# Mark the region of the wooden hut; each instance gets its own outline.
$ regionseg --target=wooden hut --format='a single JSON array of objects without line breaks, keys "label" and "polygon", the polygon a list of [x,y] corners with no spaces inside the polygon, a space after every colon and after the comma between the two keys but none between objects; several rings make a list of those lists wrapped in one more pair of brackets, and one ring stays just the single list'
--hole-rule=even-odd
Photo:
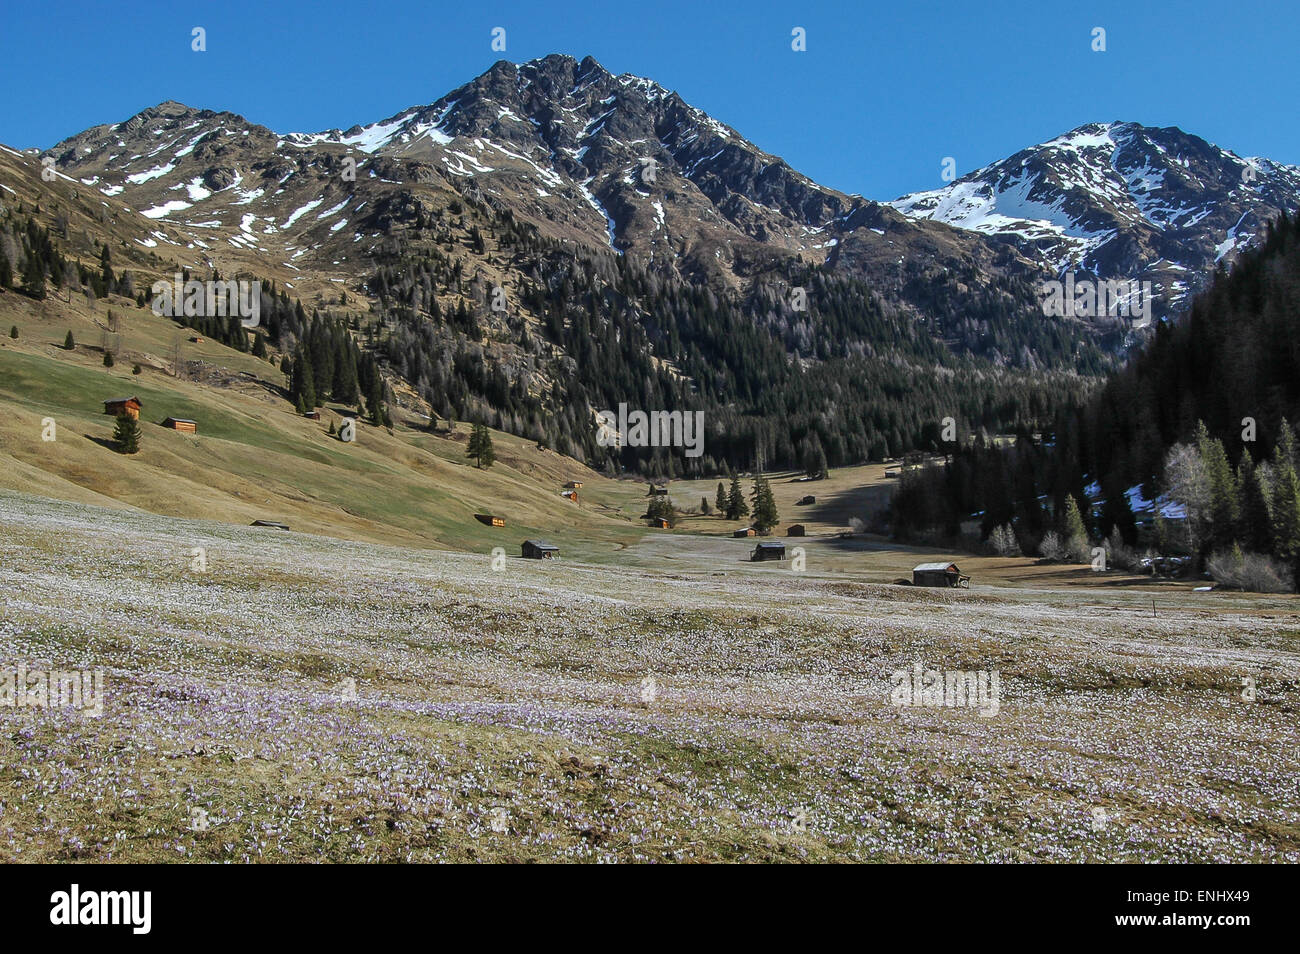
[{"label": "wooden hut", "polygon": [[733,537],[740,538],[756,536],[756,531],[751,527],[744,528],[733,531]]},{"label": "wooden hut", "polygon": [[971,577],[961,574],[957,565],[951,562],[933,562],[917,565],[913,570],[913,585],[918,586],[941,587],[953,587],[966,586]]},{"label": "wooden hut", "polygon": [[303,414],[304,418],[316,421],[321,421],[321,415],[319,410],[314,409],[308,411]]},{"label": "wooden hut", "polygon": [[181,419],[172,417],[168,417],[162,422],[162,426],[180,432],[195,434],[197,430],[197,425],[195,421],[188,419]]},{"label": "wooden hut", "polygon": [[521,550],[522,557],[533,559],[550,559],[559,554],[559,548],[552,544],[538,540],[524,540]]},{"label": "wooden hut", "polygon": [[565,488],[577,490],[583,488],[583,482],[581,481],[571,480],[564,484]]},{"label": "wooden hut", "polygon": [[756,562],[785,559],[785,544],[778,542],[758,542],[751,556],[751,561]]},{"label": "wooden hut", "polygon": [[651,518],[651,526],[661,529],[669,529],[669,523],[667,519],[660,517]]},{"label": "wooden hut", "polygon": [[490,527],[499,528],[505,527],[505,519],[498,516],[486,514],[474,514],[476,520]]},{"label": "wooden hut", "polygon": [[579,495],[577,490],[563,490],[560,495],[574,503],[579,503]]},{"label": "wooden hut", "polygon": [[104,413],[113,416],[119,416],[123,414],[138,420],[141,407],[141,403],[138,397],[130,397],[109,399],[102,402],[105,409]]},{"label": "wooden hut", "polygon": [[790,525],[787,531],[787,536],[792,537],[801,537],[805,536],[805,526],[800,524]]}]

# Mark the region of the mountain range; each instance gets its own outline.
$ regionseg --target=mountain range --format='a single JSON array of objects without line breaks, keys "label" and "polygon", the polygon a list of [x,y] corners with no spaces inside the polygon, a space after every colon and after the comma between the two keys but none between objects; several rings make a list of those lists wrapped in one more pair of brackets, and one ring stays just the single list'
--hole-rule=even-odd
[{"label": "mountain range", "polygon": [[[13,197],[30,196],[33,178],[53,168],[57,228],[76,257],[112,244],[116,263],[149,278],[178,268],[267,278],[318,313],[346,321],[387,364],[391,399],[540,434],[561,405],[571,414],[561,448],[590,458],[585,419],[592,408],[626,400],[704,402],[724,428],[778,457],[793,455],[804,440],[836,441],[840,461],[923,444],[922,422],[964,409],[968,427],[1004,428],[1047,416],[1047,402],[1108,372],[1142,332],[1121,323],[1043,317],[1040,284],[1070,269],[1087,278],[1152,280],[1157,314],[1166,315],[1253,242],[1266,222],[1300,202],[1300,169],[1265,159],[1243,158],[1184,132],[1125,123],[1089,124],[930,190],[880,203],[820,185],[650,79],[610,73],[593,59],[552,55],[520,65],[503,62],[437,100],[370,124],[313,133],[277,133],[237,115],[164,102],[120,122],[92,127],[42,152],[0,151],[0,183]],[[762,434],[772,416],[799,419],[787,432]],[[299,342],[271,340],[288,356]]]}]

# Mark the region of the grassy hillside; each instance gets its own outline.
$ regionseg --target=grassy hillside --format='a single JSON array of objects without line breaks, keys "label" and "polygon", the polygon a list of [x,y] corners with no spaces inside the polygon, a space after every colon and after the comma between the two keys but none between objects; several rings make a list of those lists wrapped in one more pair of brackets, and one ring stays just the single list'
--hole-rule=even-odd
[{"label": "grassy hillside", "polygon": [[[19,327],[19,338],[0,337],[0,486],[83,501],[116,502],[159,513],[243,523],[258,519],[278,520],[305,531],[344,537],[474,550],[505,544],[512,550],[525,535],[546,534],[560,542],[607,541],[610,546],[638,537],[644,528],[600,508],[625,495],[601,489],[606,482],[576,462],[506,434],[494,433],[498,462],[492,469],[478,470],[465,456],[467,428],[440,437],[423,430],[423,419],[396,410],[393,431],[359,423],[355,443],[345,444],[327,434],[346,408],[325,408],[320,423],[297,416],[280,391],[284,378],[272,364],[209,341],[194,345],[172,322],[125,303],[34,302],[13,292],[0,295],[0,325]],[[114,420],[102,412],[101,400],[127,394],[142,399],[142,452],[127,458],[109,446]],[[108,307],[122,315],[118,364],[106,369],[101,348]],[[184,342],[184,359],[196,381],[173,377],[168,349],[179,335]],[[564,481],[581,479],[589,489],[580,507],[558,497]],[[167,415],[197,420],[198,435],[179,434],[158,425]],[[507,528],[492,530],[472,518],[477,511],[505,515]],[[42,440],[44,418],[56,421],[56,441]],[[71,352],[61,346],[69,329],[79,345]]]}]

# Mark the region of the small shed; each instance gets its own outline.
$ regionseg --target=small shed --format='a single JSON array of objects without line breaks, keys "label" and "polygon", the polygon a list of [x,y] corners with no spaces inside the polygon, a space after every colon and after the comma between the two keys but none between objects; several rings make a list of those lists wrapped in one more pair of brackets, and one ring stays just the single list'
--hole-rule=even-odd
[{"label": "small shed", "polygon": [[660,487],[653,485],[651,485],[646,496],[664,496],[668,495],[668,491],[667,487]]},{"label": "small shed", "polygon": [[252,522],[251,526],[272,528],[286,531],[290,529],[289,525],[279,522],[259,519]]},{"label": "small shed", "polygon": [[565,488],[577,490],[583,488],[583,481],[571,480],[564,484]]},{"label": "small shed", "polygon": [[474,514],[476,520],[490,527],[499,528],[505,527],[505,519],[498,516],[487,514]]},{"label": "small shed", "polygon": [[113,416],[119,416],[123,414],[138,420],[141,407],[141,403],[138,397],[133,397],[116,398],[102,401],[105,409],[104,413]]},{"label": "small shed", "polygon": [[816,503],[816,497],[812,495],[806,495],[798,500],[796,503],[797,506],[812,505]]},{"label": "small shed", "polygon": [[574,503],[579,503],[579,495],[577,490],[570,489],[561,491],[561,496],[569,500]]},{"label": "small shed", "polygon": [[800,524],[790,525],[787,531],[787,536],[792,537],[801,537],[805,536],[805,526]]},{"label": "small shed", "polygon": [[191,336],[188,340],[192,343],[203,343],[204,341],[203,336]]},{"label": "small shed", "polygon": [[163,427],[186,433],[196,433],[197,425],[195,421],[188,419],[180,419],[172,417],[167,417],[162,423]]},{"label": "small shed", "polygon": [[314,409],[308,411],[303,414],[304,418],[316,421],[321,421],[321,415],[319,410]]},{"label": "small shed", "polygon": [[756,531],[751,527],[744,528],[733,531],[733,537],[739,538],[748,537],[752,537],[756,535]]},{"label": "small shed", "polygon": [[913,585],[918,586],[943,587],[954,587],[965,586],[971,577],[961,574],[956,564],[951,562],[933,562],[917,565],[913,570]]},{"label": "small shed", "polygon": [[521,550],[522,557],[533,559],[550,559],[559,554],[559,547],[544,541],[536,540],[524,540]]},{"label": "small shed", "polygon": [[777,542],[758,542],[751,556],[751,561],[756,562],[772,560],[785,560],[785,544]]},{"label": "small shed", "polygon": [[651,518],[651,526],[661,529],[669,529],[669,523],[667,519],[660,517]]}]

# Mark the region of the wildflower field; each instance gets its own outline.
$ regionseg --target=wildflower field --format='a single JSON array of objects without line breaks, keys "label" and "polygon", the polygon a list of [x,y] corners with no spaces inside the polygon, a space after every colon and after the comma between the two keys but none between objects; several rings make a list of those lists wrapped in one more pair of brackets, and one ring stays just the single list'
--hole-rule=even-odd
[{"label": "wildflower field", "polygon": [[[1122,589],[922,591],[791,573],[686,573],[510,558],[495,570],[491,556],[402,548],[98,508],[0,490],[0,668],[103,670],[102,715],[65,707],[0,706],[0,858],[5,861],[258,862],[291,861],[1300,861],[1300,623],[1289,599],[1187,593],[1153,611],[1149,595]],[[998,673],[1001,697],[995,715],[960,706],[897,705],[893,674],[914,667]]]}]

